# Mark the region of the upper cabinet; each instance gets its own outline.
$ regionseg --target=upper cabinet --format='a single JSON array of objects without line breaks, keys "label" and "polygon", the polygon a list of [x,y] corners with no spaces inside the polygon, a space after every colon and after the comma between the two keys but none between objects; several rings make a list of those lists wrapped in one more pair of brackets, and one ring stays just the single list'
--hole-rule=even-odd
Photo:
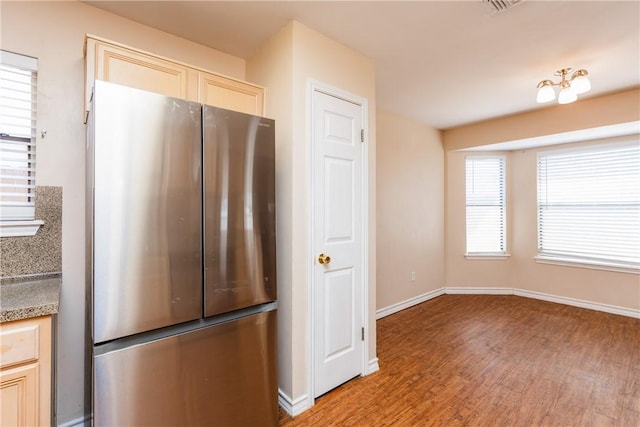
[{"label": "upper cabinet", "polygon": [[221,76],[215,74],[203,72],[198,72],[198,101],[205,104],[222,107],[227,109],[244,112],[256,115],[263,115],[264,93],[264,89],[260,87]]},{"label": "upper cabinet", "polygon": [[195,100],[197,96],[197,83],[190,74],[197,74],[197,70],[191,70],[186,66],[110,43],[87,37],[86,61],[87,71],[86,94],[90,97],[94,80],[101,80],[137,88],[179,98]]},{"label": "upper cabinet", "polygon": [[86,61],[85,108],[88,112],[93,82],[98,79],[137,88],[179,98],[186,99],[259,116],[263,115],[264,95],[264,88],[174,61],[87,34],[85,51]]}]

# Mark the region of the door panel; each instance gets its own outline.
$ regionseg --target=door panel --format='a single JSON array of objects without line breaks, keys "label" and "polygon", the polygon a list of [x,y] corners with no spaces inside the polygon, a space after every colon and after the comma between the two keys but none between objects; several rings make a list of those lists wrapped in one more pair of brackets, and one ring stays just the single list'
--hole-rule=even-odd
[{"label": "door panel", "polygon": [[324,136],[325,141],[329,141],[343,143],[353,146],[355,142],[353,139],[353,130],[354,118],[347,115],[344,115],[334,111],[325,111],[324,119],[325,123]]},{"label": "door panel", "polygon": [[350,268],[348,269],[340,270],[329,272],[324,275],[325,301],[324,325],[322,325],[324,340],[324,359],[327,361],[354,350],[354,337],[352,332],[355,328],[353,316],[349,315],[354,311],[354,270]]},{"label": "door panel", "polygon": [[199,318],[202,310],[201,199],[201,106],[197,104],[97,80],[91,120],[95,129],[90,139],[94,156],[87,161],[94,188],[93,208],[94,339],[96,343]]},{"label": "door panel", "polygon": [[354,238],[354,220],[353,216],[354,210],[353,204],[354,200],[354,162],[351,160],[325,157],[325,203],[324,216],[325,228],[325,243],[351,242]]},{"label": "door panel", "polygon": [[362,314],[363,264],[363,186],[362,169],[363,147],[360,138],[363,123],[361,106],[317,91],[313,93],[314,213],[314,248],[317,256],[322,253],[332,258],[328,263],[315,262],[313,290],[314,308],[314,396],[318,396],[348,380],[362,373],[363,345],[361,330],[363,323]]},{"label": "door panel", "polygon": [[274,121],[214,107],[204,106],[204,118],[205,254],[205,317],[275,300],[276,296],[275,214],[275,154]]}]

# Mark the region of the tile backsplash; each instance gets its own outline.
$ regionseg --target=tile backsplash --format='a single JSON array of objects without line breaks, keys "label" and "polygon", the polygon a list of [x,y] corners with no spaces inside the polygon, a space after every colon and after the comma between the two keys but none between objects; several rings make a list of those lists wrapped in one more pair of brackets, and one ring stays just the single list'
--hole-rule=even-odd
[{"label": "tile backsplash", "polygon": [[6,237],[0,238],[0,277],[5,278],[9,277],[55,273],[59,273],[62,268],[62,187],[42,186],[36,186],[35,193],[35,218],[45,222],[34,236],[26,237]]}]

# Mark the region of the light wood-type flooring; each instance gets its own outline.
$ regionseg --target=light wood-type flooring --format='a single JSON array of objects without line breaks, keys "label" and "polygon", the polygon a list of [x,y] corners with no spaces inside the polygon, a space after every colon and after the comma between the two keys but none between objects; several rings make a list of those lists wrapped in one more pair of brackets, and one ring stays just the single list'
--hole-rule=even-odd
[{"label": "light wood-type flooring", "polygon": [[359,377],[318,398],[314,407],[292,419],[280,409],[280,426],[525,426],[640,426],[640,320],[611,314],[515,296],[479,295],[444,295],[377,321],[377,343],[380,371],[365,377]]}]

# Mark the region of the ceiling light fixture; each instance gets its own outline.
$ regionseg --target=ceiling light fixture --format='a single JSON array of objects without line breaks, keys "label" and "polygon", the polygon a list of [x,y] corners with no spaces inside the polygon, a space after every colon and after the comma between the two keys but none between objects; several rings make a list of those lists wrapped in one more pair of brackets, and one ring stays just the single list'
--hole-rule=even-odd
[{"label": "ceiling light fixture", "polygon": [[587,92],[591,89],[591,85],[587,76],[588,72],[584,69],[575,70],[569,79],[566,76],[574,70],[571,68],[564,68],[555,72],[554,75],[561,77],[561,82],[555,83],[550,80],[544,80],[538,83],[537,103],[545,103],[553,100],[557,97],[553,86],[558,86],[560,89],[558,96],[558,104],[565,104],[573,102],[577,99],[577,95]]}]

